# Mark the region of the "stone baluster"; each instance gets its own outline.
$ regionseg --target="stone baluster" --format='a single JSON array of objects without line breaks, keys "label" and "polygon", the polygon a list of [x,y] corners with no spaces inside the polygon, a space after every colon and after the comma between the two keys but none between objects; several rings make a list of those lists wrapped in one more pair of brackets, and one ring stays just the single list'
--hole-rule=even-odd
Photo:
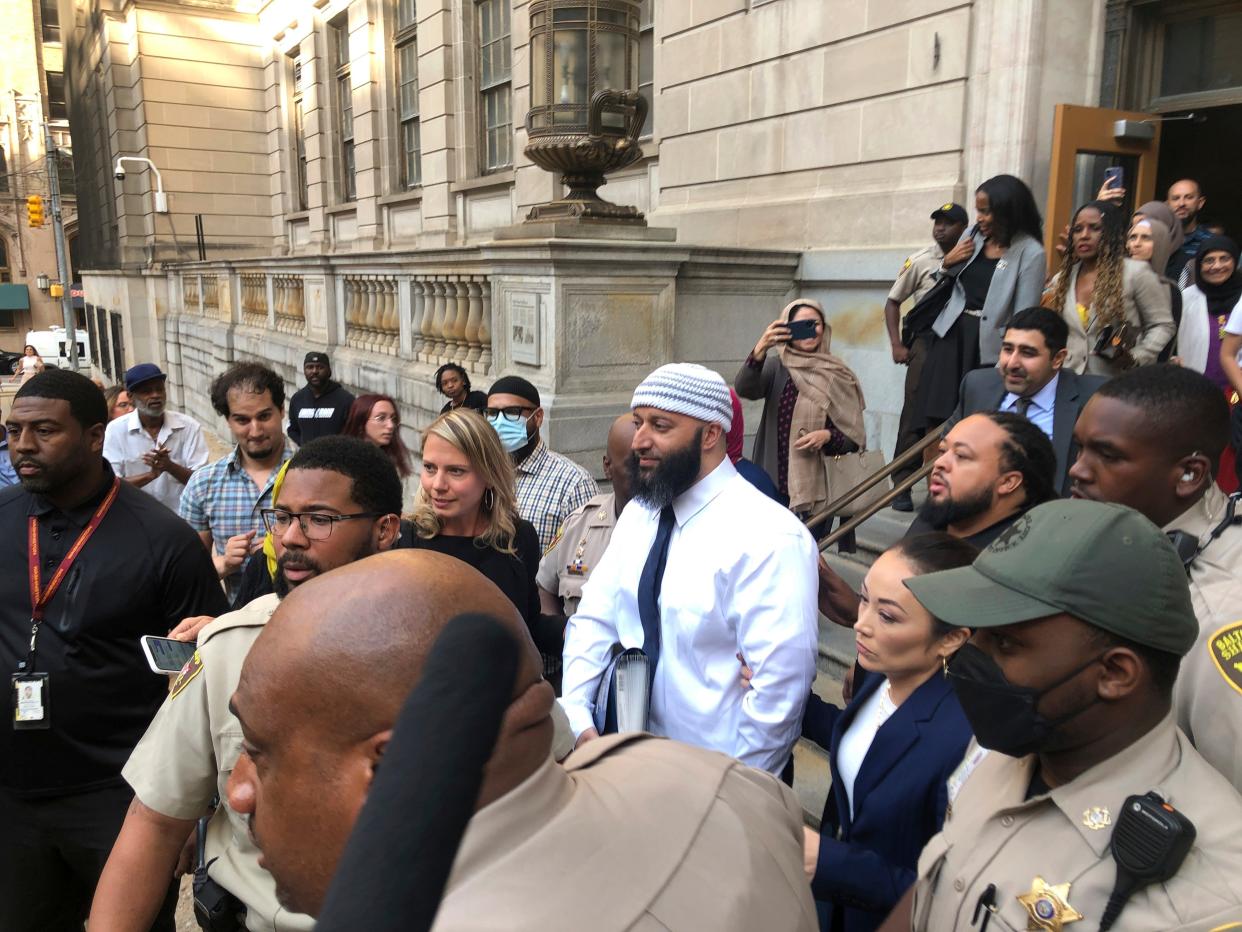
[{"label": "stone baluster", "polygon": [[462,299],[466,296],[462,290],[460,276],[448,276],[446,282],[446,303],[445,338],[446,342],[445,353],[447,360],[458,362],[465,351],[464,333],[466,305]]},{"label": "stone baluster", "polygon": [[293,315],[299,322],[299,327],[304,326],[305,317],[304,298],[304,284],[301,278],[292,278],[293,308]]},{"label": "stone baluster", "polygon": [[383,307],[383,328],[387,336],[387,348],[389,353],[394,355],[398,353],[400,346],[400,334],[398,284],[394,278],[387,277],[382,280],[384,306]]},{"label": "stone baluster", "polygon": [[435,361],[434,350],[434,338],[433,334],[435,311],[435,292],[434,283],[428,279],[422,279],[419,283],[421,291],[424,310],[420,324],[420,332],[422,339],[422,348],[420,352],[420,360],[426,362]]},{"label": "stone baluster", "polygon": [[447,305],[447,283],[441,280],[437,280],[432,283],[433,292],[432,345],[430,353],[433,362],[442,361],[446,350],[447,342],[445,336],[445,328]]},{"label": "stone baluster", "polygon": [[417,360],[421,359],[425,344],[422,332],[422,326],[425,315],[426,307],[425,297],[421,280],[415,278],[409,282],[410,292],[410,312],[411,354],[413,359]]},{"label": "stone baluster", "polygon": [[481,359],[482,347],[480,340],[480,329],[482,321],[482,289],[477,279],[473,276],[464,284],[467,290],[468,312],[464,335],[467,348],[464,362],[468,364],[468,368],[475,368],[473,364],[477,363]]},{"label": "stone baluster", "polygon": [[493,359],[492,344],[492,294],[489,280],[483,279],[480,281],[482,310],[479,331],[479,340],[481,351],[478,363],[478,371],[485,374],[490,371]]}]

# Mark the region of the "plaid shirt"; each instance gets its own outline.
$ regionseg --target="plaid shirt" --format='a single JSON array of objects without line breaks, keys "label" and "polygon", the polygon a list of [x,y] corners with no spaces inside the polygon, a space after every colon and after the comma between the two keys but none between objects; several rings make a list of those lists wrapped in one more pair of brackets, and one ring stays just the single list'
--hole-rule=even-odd
[{"label": "plaid shirt", "polygon": [[[254,530],[261,536],[264,531],[260,510],[271,505],[271,491],[280,466],[293,455],[293,444],[286,441],[280,461],[270,474],[261,492],[241,465],[239,451],[236,446],[232,453],[195,471],[181,496],[179,514],[197,531],[211,533],[216,554],[222,554],[229,538]],[[224,580],[230,603],[237,594],[246,563],[238,571]]]},{"label": "plaid shirt", "polygon": [[549,450],[541,439],[529,456],[516,467],[516,491],[520,516],[534,525],[539,537],[541,549],[546,552],[553,543],[565,519],[599,493],[596,484],[587,470],[566,457]]}]

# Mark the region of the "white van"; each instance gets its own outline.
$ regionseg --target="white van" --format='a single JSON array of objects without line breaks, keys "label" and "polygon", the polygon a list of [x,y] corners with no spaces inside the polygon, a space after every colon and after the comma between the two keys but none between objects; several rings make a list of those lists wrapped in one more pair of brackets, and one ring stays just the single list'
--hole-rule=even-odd
[{"label": "white van", "polygon": [[[33,345],[45,364],[62,368],[69,368],[70,362],[65,337],[66,330],[62,327],[54,325],[47,330],[41,331],[27,331],[25,340],[26,344]],[[88,333],[84,330],[76,330],[79,361],[79,369],[89,369],[92,363]]]}]

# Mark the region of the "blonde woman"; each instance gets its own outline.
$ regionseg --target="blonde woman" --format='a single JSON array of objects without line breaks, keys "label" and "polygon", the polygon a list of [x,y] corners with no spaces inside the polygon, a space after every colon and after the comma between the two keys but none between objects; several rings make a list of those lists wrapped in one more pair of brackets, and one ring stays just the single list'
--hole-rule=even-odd
[{"label": "blonde woman", "polygon": [[1091,201],[1078,209],[1071,223],[1069,245],[1060,270],[1050,283],[1043,304],[1063,316],[1070,329],[1066,367],[1074,372],[1112,376],[1132,367],[1154,363],[1175,334],[1170,293],[1148,263],[1125,257],[1126,217],[1120,210],[1102,201]]},{"label": "blonde woman", "polygon": [[[532,525],[518,516],[512,461],[493,428],[473,410],[461,409],[442,414],[424,431],[421,454],[423,466],[411,516],[413,531],[400,545],[433,550],[468,563],[498,586],[520,611],[542,650],[538,633],[540,614],[536,575],[541,554],[537,533]],[[559,654],[561,631],[554,625],[555,643],[546,652]]]}]

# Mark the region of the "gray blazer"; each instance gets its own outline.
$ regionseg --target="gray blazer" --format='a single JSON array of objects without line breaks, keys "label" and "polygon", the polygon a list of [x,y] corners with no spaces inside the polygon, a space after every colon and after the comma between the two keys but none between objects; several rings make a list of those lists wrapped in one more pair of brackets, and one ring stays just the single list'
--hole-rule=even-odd
[{"label": "gray blazer", "polygon": [[[990,366],[997,362],[1004,332],[1015,311],[1038,305],[1042,296],[1046,271],[1046,258],[1042,244],[1025,234],[1020,234],[1011,244],[996,268],[982,312],[979,337],[981,364]],[[943,338],[966,309],[965,288],[956,281],[950,298],[933,325],[933,332]],[[956,276],[980,255],[984,246],[984,236],[975,232],[973,256],[950,274]]]},{"label": "gray blazer", "polygon": [[[1081,411],[1096,390],[1107,381],[1106,377],[1094,375],[1080,375],[1063,367],[1060,371],[1054,402],[1052,443],[1056,456],[1057,472],[1054,485],[1062,496],[1069,494],[1068,470],[1077,456],[1077,448],[1073,441],[1073,429]],[[994,368],[978,369],[967,373],[961,384],[958,407],[948,423],[949,428],[967,416],[981,412],[998,410],[1007,393],[1000,372]]]}]

